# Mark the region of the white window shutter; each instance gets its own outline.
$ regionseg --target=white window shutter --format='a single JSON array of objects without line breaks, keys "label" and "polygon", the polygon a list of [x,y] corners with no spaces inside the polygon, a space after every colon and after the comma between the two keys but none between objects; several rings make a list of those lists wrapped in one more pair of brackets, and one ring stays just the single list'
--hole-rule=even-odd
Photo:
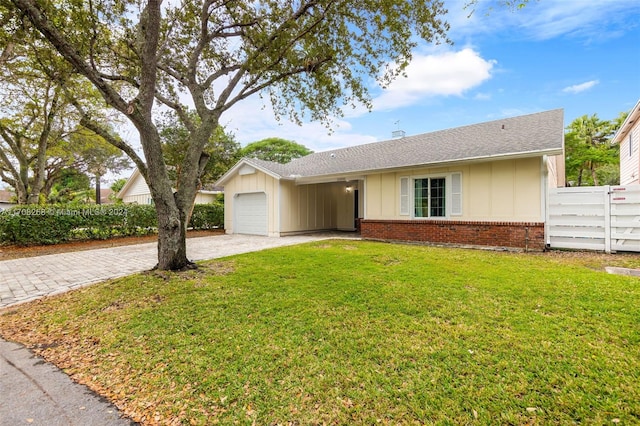
[{"label": "white window shutter", "polygon": [[409,177],[401,177],[400,180],[400,215],[410,215],[409,200]]},{"label": "white window shutter", "polygon": [[462,215],[462,182],[461,173],[453,173],[451,176],[451,215]]}]

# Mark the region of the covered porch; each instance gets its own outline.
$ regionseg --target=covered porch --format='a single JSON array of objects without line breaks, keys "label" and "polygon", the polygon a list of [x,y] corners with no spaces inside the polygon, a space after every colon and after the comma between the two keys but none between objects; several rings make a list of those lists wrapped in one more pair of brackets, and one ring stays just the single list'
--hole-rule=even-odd
[{"label": "covered porch", "polygon": [[311,232],[333,230],[359,232],[359,218],[363,217],[364,180],[360,179],[349,180],[344,177],[337,180],[326,182],[310,182],[296,183],[292,181],[281,182],[279,198],[279,236]]}]

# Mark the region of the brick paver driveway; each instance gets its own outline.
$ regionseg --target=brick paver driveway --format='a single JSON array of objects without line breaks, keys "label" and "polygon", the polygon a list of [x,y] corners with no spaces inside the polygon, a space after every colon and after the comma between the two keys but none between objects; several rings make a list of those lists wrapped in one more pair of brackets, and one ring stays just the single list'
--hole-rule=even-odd
[{"label": "brick paver driveway", "polygon": [[[0,261],[0,308],[63,292],[109,279],[123,276],[151,269],[157,262],[157,243],[142,244],[73,252],[10,260]],[[207,237],[191,238],[187,240],[187,252],[189,259],[195,261],[222,257],[270,248],[297,244],[312,241],[335,238],[336,234],[314,234],[308,235],[281,237],[269,237],[238,235],[223,235]]]}]

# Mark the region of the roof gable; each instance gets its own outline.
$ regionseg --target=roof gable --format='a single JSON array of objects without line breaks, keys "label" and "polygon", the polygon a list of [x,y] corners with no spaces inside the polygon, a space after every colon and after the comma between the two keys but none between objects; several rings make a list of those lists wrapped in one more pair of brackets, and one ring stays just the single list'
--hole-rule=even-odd
[{"label": "roof gable", "polygon": [[116,197],[120,199],[124,198],[138,176],[142,176],[141,175],[139,171],[136,167],[121,189],[117,194]]},{"label": "roof gable", "polygon": [[244,157],[215,182],[215,186],[224,186],[224,183],[230,179],[233,175],[238,174],[242,175],[247,174],[251,174],[251,169],[258,170],[276,179],[287,178],[289,175],[287,165],[275,162],[245,157]]}]

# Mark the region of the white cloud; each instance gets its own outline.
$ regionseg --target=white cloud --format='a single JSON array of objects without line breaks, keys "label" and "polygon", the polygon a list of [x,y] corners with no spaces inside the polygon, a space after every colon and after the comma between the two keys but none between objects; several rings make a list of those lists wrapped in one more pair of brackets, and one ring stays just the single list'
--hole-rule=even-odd
[{"label": "white cloud", "polygon": [[[490,78],[495,61],[483,59],[479,53],[469,47],[456,52],[451,51],[427,54],[414,54],[413,60],[406,70],[407,77],[400,77],[373,99],[373,111],[383,111],[413,105],[425,99],[440,96],[461,96],[468,90],[481,84]],[[269,137],[279,137],[296,141],[315,151],[321,151],[373,142],[378,139],[373,135],[353,132],[349,119],[363,116],[369,111],[363,106],[359,106],[354,109],[347,107],[343,108],[345,118],[332,118],[331,131],[319,122],[306,122],[299,126],[283,116],[278,122],[268,101],[255,96],[242,101],[226,112],[221,119],[221,124],[234,133],[237,139],[242,145]],[[490,99],[490,94],[482,93],[475,96],[479,99],[484,100]]]},{"label": "white cloud", "polygon": [[640,3],[627,0],[556,0],[530,1],[524,8],[515,11],[499,6],[489,9],[485,6],[490,2],[479,2],[477,10],[469,17],[470,10],[463,7],[469,0],[448,0],[447,5],[449,12],[446,18],[451,25],[450,35],[454,40],[480,34],[494,33],[513,28],[518,37],[526,39],[545,40],[564,35],[578,36],[589,40],[594,39],[618,37],[623,33],[626,26],[625,21],[633,20],[633,15],[640,13]]},{"label": "white cloud", "polygon": [[406,70],[407,77],[399,77],[379,96],[373,100],[374,110],[387,110],[412,105],[424,98],[438,96],[460,96],[466,91],[481,84],[490,78],[492,69],[496,62],[492,60],[484,60],[479,53],[468,47],[459,51],[425,55],[415,54],[411,63]]},{"label": "white cloud", "polygon": [[576,94],[587,90],[593,87],[599,83],[599,80],[592,80],[583,83],[570,86],[566,87],[562,90],[562,92],[567,93]]},{"label": "white cloud", "polygon": [[538,112],[535,110],[528,110],[517,108],[502,107],[496,112],[492,112],[485,115],[486,120],[495,120],[523,115],[535,112]]},{"label": "white cloud", "polygon": [[321,151],[368,143],[377,141],[374,136],[352,132],[352,125],[347,121],[336,118],[332,119],[332,132],[320,122],[306,122],[299,126],[285,117],[281,117],[280,121],[276,120],[271,106],[262,102],[259,97],[254,96],[237,104],[223,115],[220,123],[235,135],[237,141],[243,145],[270,137],[277,137],[292,140],[305,146],[314,151]]},{"label": "white cloud", "polygon": [[474,97],[475,100],[486,101],[490,100],[492,99],[492,95],[489,93],[477,93]]}]

